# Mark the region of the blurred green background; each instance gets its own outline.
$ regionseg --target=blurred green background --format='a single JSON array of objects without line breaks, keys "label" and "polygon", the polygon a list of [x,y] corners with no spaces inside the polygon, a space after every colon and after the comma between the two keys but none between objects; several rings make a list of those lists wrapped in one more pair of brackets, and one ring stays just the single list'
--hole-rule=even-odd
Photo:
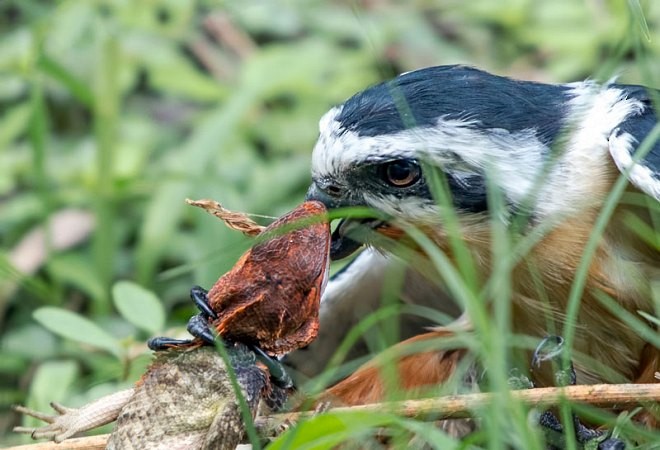
[{"label": "blurred green background", "polygon": [[466,63],[503,75],[549,82],[560,82],[620,75],[621,81],[660,86],[660,1],[591,0],[278,1],[90,0],[1,0],[0,9],[0,445],[20,441],[8,432],[18,421],[7,405],[22,402],[44,410],[52,399],[74,406],[134,381],[148,360],[144,341],[151,335],[177,332],[193,311],[187,292],[194,283],[208,287],[234,263],[250,242],[200,210],[184,205],[184,198],[214,198],[231,209],[276,217],[302,201],[309,178],[310,157],[320,116],[330,107],[368,85],[401,72],[429,65]]}]

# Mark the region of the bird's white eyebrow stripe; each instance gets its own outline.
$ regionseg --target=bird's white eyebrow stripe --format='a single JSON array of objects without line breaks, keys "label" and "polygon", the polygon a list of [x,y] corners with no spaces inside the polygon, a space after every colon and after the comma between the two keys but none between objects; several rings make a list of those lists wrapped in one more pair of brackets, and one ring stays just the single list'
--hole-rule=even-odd
[{"label": "bird's white eyebrow stripe", "polygon": [[[321,136],[313,154],[313,176],[321,178],[325,176],[337,177],[352,167],[373,159],[384,161],[407,158],[416,159],[427,158],[430,162],[439,166],[468,168],[473,167],[476,173],[480,173],[492,164],[511,187],[512,193],[526,191],[542,166],[544,153],[547,149],[536,137],[534,130],[524,130],[515,134],[502,129],[478,130],[474,121],[447,120],[439,119],[437,127],[429,127],[410,129],[391,134],[379,136],[360,136],[354,131],[340,130],[341,124],[332,119],[338,112],[332,109],[321,122]],[[515,167],[509,165],[513,159],[518,162]],[[461,149],[461,152],[447,151],[450,149]]]}]

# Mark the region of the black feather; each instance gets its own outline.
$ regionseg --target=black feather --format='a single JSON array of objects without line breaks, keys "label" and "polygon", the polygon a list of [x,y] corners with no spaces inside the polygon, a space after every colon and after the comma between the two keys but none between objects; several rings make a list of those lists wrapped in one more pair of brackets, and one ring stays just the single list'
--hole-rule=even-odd
[{"label": "black feather", "polygon": [[337,119],[345,130],[351,130],[362,136],[372,136],[395,133],[411,127],[432,127],[441,118],[452,120],[473,120],[478,122],[477,128],[497,128],[515,132],[534,128],[540,141],[549,146],[561,131],[566,111],[566,101],[570,94],[569,87],[516,80],[498,76],[470,67],[457,65],[431,67],[404,74],[390,81],[373,86],[357,94],[345,102]]}]

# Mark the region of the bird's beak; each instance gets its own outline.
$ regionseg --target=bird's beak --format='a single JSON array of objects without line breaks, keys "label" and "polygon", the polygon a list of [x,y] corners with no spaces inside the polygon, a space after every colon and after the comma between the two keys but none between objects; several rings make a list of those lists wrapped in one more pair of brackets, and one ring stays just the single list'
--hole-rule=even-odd
[{"label": "bird's beak", "polygon": [[[332,234],[330,250],[330,256],[331,260],[338,260],[349,256],[360,248],[363,244],[367,233],[381,225],[384,221],[376,219],[359,219],[343,218]],[[344,207],[359,206],[364,206],[341,198],[330,195],[313,183],[310,187],[306,196],[306,200],[313,200],[321,202],[330,210]]]}]

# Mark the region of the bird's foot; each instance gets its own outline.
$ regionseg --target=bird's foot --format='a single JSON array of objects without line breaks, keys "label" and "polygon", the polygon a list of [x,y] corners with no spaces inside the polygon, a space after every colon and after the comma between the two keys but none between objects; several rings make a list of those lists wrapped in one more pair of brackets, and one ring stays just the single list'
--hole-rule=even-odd
[{"label": "bird's foot", "polygon": [[208,319],[212,319],[214,320],[218,318],[217,314],[210,305],[208,298],[208,291],[204,289],[199,286],[195,286],[191,288],[190,295],[193,302],[200,311],[202,316]]},{"label": "bird's foot", "polygon": [[531,361],[532,371],[540,369],[544,364],[550,364],[554,375],[556,386],[576,385],[576,374],[572,362],[564,360],[564,340],[559,336],[548,336],[542,340],[535,350]]},{"label": "bird's foot", "polygon": [[215,345],[215,336],[212,332],[208,321],[218,319],[217,313],[212,308],[209,302],[207,291],[199,286],[194,286],[190,291],[190,296],[195,306],[199,309],[200,313],[191,317],[188,323],[187,328],[188,332],[195,337],[201,339],[206,345]]},{"label": "bird's foot", "polygon": [[[208,291],[199,286],[194,286],[190,292],[190,296],[193,302],[201,312],[191,317],[187,325],[187,331],[199,341],[191,340],[176,339],[164,337],[151,338],[148,342],[149,348],[156,351],[163,350],[175,347],[188,346],[192,344],[197,344],[201,341],[203,345],[216,345],[216,335],[210,330],[209,321],[219,318],[217,314],[210,305],[208,297]],[[283,365],[278,359],[268,355],[262,348],[250,343],[249,348],[255,354],[257,358],[269,371],[271,381],[278,387],[282,389],[289,389],[293,387],[293,382]]]},{"label": "bird's foot", "polygon": [[[191,317],[187,325],[187,330],[192,336],[201,340],[203,345],[215,345],[215,336],[212,332],[208,322],[213,319],[217,319],[217,314],[211,307],[208,300],[207,291],[199,286],[194,286],[190,291],[190,296],[193,302],[200,311],[200,313]],[[189,347],[193,345],[200,345],[199,341],[188,339],[178,339],[167,337],[156,337],[149,340],[147,344],[150,349],[154,351],[160,351],[174,348]]]},{"label": "bird's foot", "polygon": [[[534,352],[531,364],[532,370],[539,369],[545,364],[551,364],[553,370],[556,386],[562,386],[575,385],[577,378],[572,362],[564,360],[564,340],[558,336],[548,336],[541,341]],[[577,416],[571,413],[571,417],[577,442],[586,450],[625,450],[625,443],[619,439],[608,437],[605,431],[590,428],[583,424]],[[565,442],[564,427],[558,417],[551,411],[545,411],[540,417],[539,422],[542,427],[548,431],[547,435],[550,448],[565,448]]]},{"label": "bird's foot", "polygon": [[293,387],[293,382],[282,363],[276,358],[269,355],[261,348],[255,345],[250,345],[251,350],[254,352],[257,358],[269,371],[271,381],[277,386],[282,389],[289,389]]},{"label": "bird's foot", "polygon": [[197,343],[193,340],[189,339],[179,339],[161,336],[155,337],[148,340],[147,343],[148,348],[154,351],[161,351],[176,348],[189,347]]}]

